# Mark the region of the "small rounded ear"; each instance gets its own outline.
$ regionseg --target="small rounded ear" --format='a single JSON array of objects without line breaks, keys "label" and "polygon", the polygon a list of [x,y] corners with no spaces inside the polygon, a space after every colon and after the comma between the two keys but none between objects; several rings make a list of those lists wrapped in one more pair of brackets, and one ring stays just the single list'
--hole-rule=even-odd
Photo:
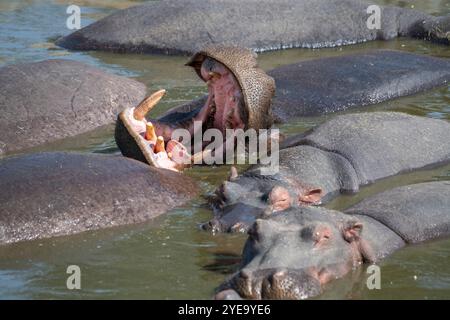
[{"label": "small rounded ear", "polygon": [[361,233],[363,229],[363,224],[359,221],[355,220],[351,220],[344,223],[343,228],[342,226],[342,231],[344,239],[348,242],[351,242],[359,240],[360,238]]},{"label": "small rounded ear", "polygon": [[321,204],[321,200],[323,196],[323,190],[320,188],[313,188],[305,190],[302,194],[299,195],[299,200],[300,204],[307,205],[319,205]]},{"label": "small rounded ear", "polygon": [[280,211],[284,210],[290,207],[292,203],[292,199],[289,192],[286,188],[279,186],[275,186],[270,192],[268,198],[269,205],[271,205],[272,209],[273,212]]}]

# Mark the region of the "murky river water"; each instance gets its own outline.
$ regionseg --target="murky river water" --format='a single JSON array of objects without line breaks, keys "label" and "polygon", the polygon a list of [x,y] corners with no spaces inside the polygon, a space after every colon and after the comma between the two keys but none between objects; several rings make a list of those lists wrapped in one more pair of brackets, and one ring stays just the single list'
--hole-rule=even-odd
[{"label": "murky river water", "polygon": [[[200,196],[189,204],[144,224],[116,228],[45,240],[35,241],[0,247],[0,298],[41,298],[45,299],[76,298],[109,298],[210,299],[215,287],[238,266],[241,249],[246,237],[242,235],[211,235],[197,229],[197,224],[210,218],[211,213]],[[167,88],[167,96],[154,112],[155,116],[174,106],[205,93],[205,88],[190,69],[183,66],[186,57],[130,55],[90,52],[69,52],[55,46],[53,42],[57,37],[69,33],[65,26],[66,9],[69,4],[79,4],[82,9],[82,27],[118,9],[133,5],[140,1],[103,1],[99,0],[71,1],[48,0],[10,1],[0,0],[0,66],[15,63],[57,58],[79,60],[117,74],[135,78],[148,86],[150,92],[159,88]],[[365,286],[365,269],[363,268],[332,284],[322,298],[416,298],[421,299],[450,298],[450,240],[441,240],[408,247],[399,251],[381,263],[382,289],[369,291]],[[448,47],[410,39],[401,39],[387,42],[374,42],[343,48],[317,50],[293,50],[265,53],[259,56],[260,65],[266,70],[303,59],[340,55],[376,48],[388,48],[450,58],[450,51]],[[359,111],[392,110],[450,120],[450,86],[365,108]],[[341,196],[326,206],[332,208],[343,209],[367,196],[395,186],[434,180],[450,180],[450,165],[436,169],[420,171],[390,178],[364,188],[356,195]],[[112,136],[113,126],[108,126],[80,136],[37,148],[31,151],[70,150],[85,152],[118,153]],[[227,175],[229,168],[225,167],[197,167],[186,172],[200,181],[204,195],[212,191]],[[420,1],[377,0],[376,2],[416,8],[437,15],[450,14],[450,0]],[[80,265],[82,272],[82,290],[70,291],[66,289],[66,267],[72,264]],[[301,119],[280,128],[287,133],[301,132],[324,121],[329,116]]]}]

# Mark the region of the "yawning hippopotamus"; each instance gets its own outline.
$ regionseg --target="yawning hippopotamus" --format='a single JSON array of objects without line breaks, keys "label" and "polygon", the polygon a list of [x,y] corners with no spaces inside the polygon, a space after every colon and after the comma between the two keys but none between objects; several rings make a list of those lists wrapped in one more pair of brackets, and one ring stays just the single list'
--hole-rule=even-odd
[{"label": "yawning hippopotamus", "polygon": [[450,36],[450,16],[436,17],[418,11],[387,6],[380,6],[374,9],[373,4],[359,0],[280,0],[276,1],[266,0],[255,1],[231,0],[225,1],[203,0],[166,0],[164,1],[153,1],[117,12],[67,36],[58,40],[57,44],[69,49],[80,50],[102,50],[120,52],[183,54],[191,54],[210,44],[238,45],[259,51],[301,47],[312,48],[331,47],[357,43],[373,40],[386,40],[401,36],[407,36],[433,40],[448,44]]},{"label": "yawning hippopotamus", "polygon": [[132,107],[145,97],[146,88],[144,84],[131,79],[106,73],[101,70],[76,61],[64,60],[48,60],[40,62],[19,64],[4,67],[0,69],[0,155],[14,153],[31,147],[87,132],[100,126],[113,123],[118,112],[127,107]]},{"label": "yawning hippopotamus", "polygon": [[364,263],[375,263],[405,245],[450,236],[450,181],[442,181],[417,184],[396,188],[368,198],[343,213],[329,209],[309,207],[292,207],[255,222],[249,231],[249,237],[245,245],[240,270],[220,286],[216,299],[303,299],[319,295],[322,291],[323,285],[350,272]]},{"label": "yawning hippopotamus", "polygon": [[[190,151],[200,150],[193,157],[202,156],[202,150],[204,146],[201,141],[199,146],[191,145],[196,135],[201,134],[212,127],[220,132],[224,138],[222,151],[226,149],[226,129],[256,130],[269,128],[272,124],[271,100],[274,93],[275,87],[273,79],[265,74],[257,65],[256,56],[251,50],[235,47],[211,46],[195,54],[186,65],[193,67],[200,78],[207,83],[209,94],[202,107],[186,113],[177,113],[155,120],[148,121],[145,116],[164,94],[164,90],[160,90],[144,100],[135,108],[127,108],[119,114],[115,134],[116,141],[123,155],[142,161],[157,167],[178,170],[191,163]],[[182,141],[183,145],[173,137],[175,129],[185,134],[179,138],[188,137],[187,141]]]},{"label": "yawning hippopotamus", "polygon": [[359,187],[396,174],[434,165],[442,164],[450,161],[450,124],[446,121],[420,117],[394,112],[372,112],[337,116],[303,135],[288,137],[283,144],[291,147],[279,151],[280,170],[272,175],[262,174],[263,165],[256,165],[240,175],[233,169],[229,180],[223,183],[217,190],[211,200],[216,211],[215,218],[202,225],[204,229],[215,231],[246,231],[256,217],[285,209],[293,205],[316,205],[329,200],[337,194],[347,192],[357,192]]},{"label": "yawning hippopotamus", "polygon": [[120,156],[68,153],[40,153],[8,158],[0,162],[0,244],[73,234],[85,231],[141,222],[148,220],[188,201],[196,195],[198,189],[192,179],[182,174],[150,167],[140,162]]},{"label": "yawning hippopotamus", "polygon": [[[444,59],[394,50],[373,50],[365,52],[341,56],[300,61],[268,71],[268,75],[274,78],[277,90],[272,105],[274,123],[284,123],[300,117],[319,115],[378,103],[388,100],[424,91],[450,83],[450,63],[449,59]],[[200,109],[205,102],[205,97],[168,110],[166,114],[175,117],[181,112],[192,112],[196,109]]]}]

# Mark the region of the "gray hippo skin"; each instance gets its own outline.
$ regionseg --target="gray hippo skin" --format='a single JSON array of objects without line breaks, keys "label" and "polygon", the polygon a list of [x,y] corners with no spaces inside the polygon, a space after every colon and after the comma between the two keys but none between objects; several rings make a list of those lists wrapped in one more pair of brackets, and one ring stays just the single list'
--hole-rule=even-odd
[{"label": "gray hippo skin", "polygon": [[[275,123],[283,123],[302,116],[312,116],[345,110],[354,107],[359,107],[378,103],[391,99],[413,94],[448,84],[450,80],[450,60],[392,50],[374,50],[368,52],[343,56],[308,60],[279,67],[269,71],[268,75],[275,79],[276,91],[272,104],[272,111]],[[204,103],[205,97],[187,104],[170,109],[162,119],[167,121],[174,120],[187,112],[197,112]]]},{"label": "gray hippo skin", "polygon": [[216,211],[215,218],[201,226],[214,232],[221,231],[231,232],[236,231],[246,231],[256,217],[285,209],[292,205],[316,205],[327,201],[341,193],[357,192],[360,186],[368,184],[380,179],[401,173],[429,166],[443,164],[450,161],[450,125],[447,121],[413,116],[401,113],[374,112],[338,116],[315,128],[307,134],[285,139],[285,144],[292,146],[279,151],[279,171],[271,175],[263,173],[264,166],[256,165],[239,176],[235,171],[216,191],[210,199]]},{"label": "gray hippo skin", "polygon": [[256,221],[249,231],[249,237],[244,247],[242,264],[239,271],[221,285],[216,296],[219,299],[303,299],[320,295],[323,290],[323,285],[348,273],[364,263],[375,263],[405,245],[450,236],[450,181],[442,181],[417,184],[396,188],[368,198],[343,213],[323,208],[305,207],[291,208]]},{"label": "gray hippo skin", "polygon": [[6,66],[0,69],[0,155],[17,152],[23,149],[86,132],[103,125],[113,123],[118,112],[124,108],[136,105],[145,95],[146,89],[145,85],[133,80],[118,76],[105,73],[99,69],[77,62],[65,60],[49,60],[47,61]]},{"label": "gray hippo skin", "polygon": [[369,29],[366,23],[371,14],[366,11],[372,3],[358,0],[281,0],[277,1],[263,0],[234,0],[220,1],[175,0],[151,2],[117,12],[57,41],[57,45],[76,50],[102,50],[120,52],[183,54],[191,54],[203,47],[210,44],[238,45],[260,51],[299,47],[314,48],[331,47],[374,40],[388,40],[402,35],[434,40],[448,44],[450,35],[450,16],[434,17],[418,11],[393,7],[381,7],[381,30]]},{"label": "gray hippo skin", "polygon": [[112,156],[89,154],[65,153],[42,153],[13,157],[2,160],[0,166],[0,244],[73,234],[85,231],[143,222],[185,203],[194,197],[198,189],[195,183],[187,176],[165,170],[150,167],[140,162],[120,156]]}]

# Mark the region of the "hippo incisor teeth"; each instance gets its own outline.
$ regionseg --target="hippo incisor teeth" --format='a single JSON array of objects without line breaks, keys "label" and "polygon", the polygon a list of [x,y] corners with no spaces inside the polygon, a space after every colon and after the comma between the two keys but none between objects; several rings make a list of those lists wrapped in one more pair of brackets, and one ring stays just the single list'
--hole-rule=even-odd
[{"label": "hippo incisor teeth", "polygon": [[163,152],[165,151],[164,138],[162,136],[158,136],[158,137],[155,144],[154,148],[154,152],[156,153]]},{"label": "hippo incisor teeth", "polygon": [[157,139],[157,138],[153,124],[150,122],[149,121],[146,125],[146,129],[145,138],[146,140],[155,142]]},{"label": "hippo incisor teeth", "polygon": [[159,102],[166,92],[166,90],[162,89],[161,89],[143,100],[134,110],[134,118],[137,120],[143,120],[148,112]]}]

